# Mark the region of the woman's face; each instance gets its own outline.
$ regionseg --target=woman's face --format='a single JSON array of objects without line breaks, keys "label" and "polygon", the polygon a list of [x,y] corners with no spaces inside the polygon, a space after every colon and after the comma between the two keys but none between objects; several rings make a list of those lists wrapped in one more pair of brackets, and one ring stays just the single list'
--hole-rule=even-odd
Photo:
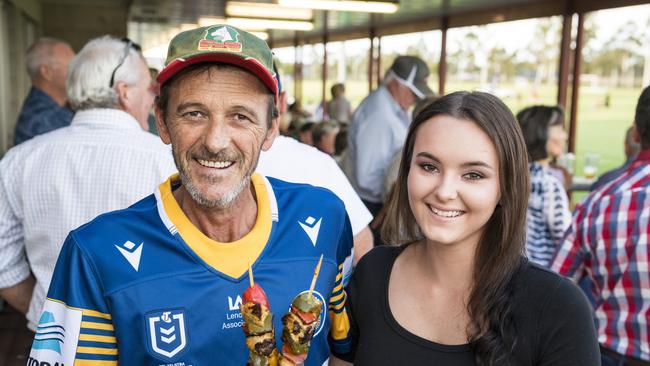
[{"label": "woman's face", "polygon": [[546,147],[549,157],[556,158],[563,154],[567,138],[567,135],[562,125],[553,125],[549,127],[547,144]]},{"label": "woman's face", "polygon": [[416,135],[408,180],[408,194],[410,206],[418,225],[428,242],[441,245],[467,245],[473,248],[477,245],[486,224],[492,215],[500,198],[499,179],[499,163],[495,147],[486,133],[472,121],[464,120],[445,115],[438,115],[423,123]]}]

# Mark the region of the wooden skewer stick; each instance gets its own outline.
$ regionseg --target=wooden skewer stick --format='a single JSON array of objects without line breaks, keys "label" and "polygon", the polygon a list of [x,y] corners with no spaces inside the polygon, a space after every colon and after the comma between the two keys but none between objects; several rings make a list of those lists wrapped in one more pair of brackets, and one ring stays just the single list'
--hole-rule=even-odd
[{"label": "wooden skewer stick", "polygon": [[249,260],[248,265],[248,269],[249,277],[250,287],[254,287],[254,281],[252,269],[251,263]]},{"label": "wooden skewer stick", "polygon": [[315,287],[316,282],[319,274],[323,258],[323,255],[321,254],[320,258],[316,267],[314,273],[311,284],[309,289],[308,296],[312,297],[312,293]]}]

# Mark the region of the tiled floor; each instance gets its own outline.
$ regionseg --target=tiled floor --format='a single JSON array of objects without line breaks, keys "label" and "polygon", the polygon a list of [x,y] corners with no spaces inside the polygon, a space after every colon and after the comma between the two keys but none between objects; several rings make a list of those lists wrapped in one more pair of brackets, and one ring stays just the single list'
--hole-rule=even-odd
[{"label": "tiled floor", "polygon": [[24,317],[13,309],[6,307],[0,313],[0,366],[25,366],[33,335],[26,327],[26,322]]}]

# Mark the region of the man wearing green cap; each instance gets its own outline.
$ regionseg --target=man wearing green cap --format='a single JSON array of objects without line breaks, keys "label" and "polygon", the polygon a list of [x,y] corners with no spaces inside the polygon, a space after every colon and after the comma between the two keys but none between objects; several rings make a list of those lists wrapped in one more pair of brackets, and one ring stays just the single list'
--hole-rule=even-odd
[{"label": "man wearing green cap", "polygon": [[[342,202],[328,190],[288,183],[254,173],[260,152],[271,147],[276,129],[278,86],[272,67],[272,54],[265,42],[248,33],[224,24],[181,32],[170,43],[166,66],[157,77],[161,87],[156,109],[157,125],[162,141],[170,145],[179,174],[172,176],[150,196],[126,209],[105,214],[70,233],[59,256],[28,364],[112,365],[243,365],[252,360],[255,365],[266,365],[268,350],[282,350],[282,318],[297,295],[309,291],[322,303],[322,317],[312,325],[313,337],[305,365],[322,365],[328,358],[327,334],[331,324],[327,306],[335,313],[344,300],[341,270],[352,249],[351,227]],[[254,274],[254,282],[265,290],[273,317],[274,332],[260,345],[245,337],[241,312],[242,295],[253,281],[249,274]],[[313,291],[309,287],[320,256],[324,257]]]}]

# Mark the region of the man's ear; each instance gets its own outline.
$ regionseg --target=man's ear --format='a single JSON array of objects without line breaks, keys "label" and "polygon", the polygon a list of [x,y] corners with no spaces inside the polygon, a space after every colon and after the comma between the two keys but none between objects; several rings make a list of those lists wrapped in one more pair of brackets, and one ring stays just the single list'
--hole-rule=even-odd
[{"label": "man's ear", "polygon": [[641,135],[638,129],[636,122],[634,122],[632,128],[632,136],[631,134],[632,139],[636,144],[640,144],[641,142]]},{"label": "man's ear", "polygon": [[155,113],[156,125],[160,137],[164,144],[170,144],[171,140],[167,125],[164,119],[164,114],[157,103],[155,103],[155,107],[154,109]]},{"label": "man's ear", "polygon": [[282,91],[279,95],[278,106],[278,108],[280,115],[286,113],[287,105],[287,95],[286,91]]},{"label": "man's ear", "polygon": [[279,118],[273,118],[271,126],[267,132],[267,134],[265,139],[262,145],[262,151],[266,151],[270,149],[275,139],[279,134]]},{"label": "man's ear", "polygon": [[40,65],[38,68],[38,73],[40,77],[47,81],[52,81],[53,77],[53,73],[51,67],[47,65]]},{"label": "man's ear", "polygon": [[123,108],[121,109],[126,109],[127,106],[129,102],[128,86],[125,82],[117,81],[116,83],[115,81],[114,89],[117,94],[118,98],[118,105]]}]

